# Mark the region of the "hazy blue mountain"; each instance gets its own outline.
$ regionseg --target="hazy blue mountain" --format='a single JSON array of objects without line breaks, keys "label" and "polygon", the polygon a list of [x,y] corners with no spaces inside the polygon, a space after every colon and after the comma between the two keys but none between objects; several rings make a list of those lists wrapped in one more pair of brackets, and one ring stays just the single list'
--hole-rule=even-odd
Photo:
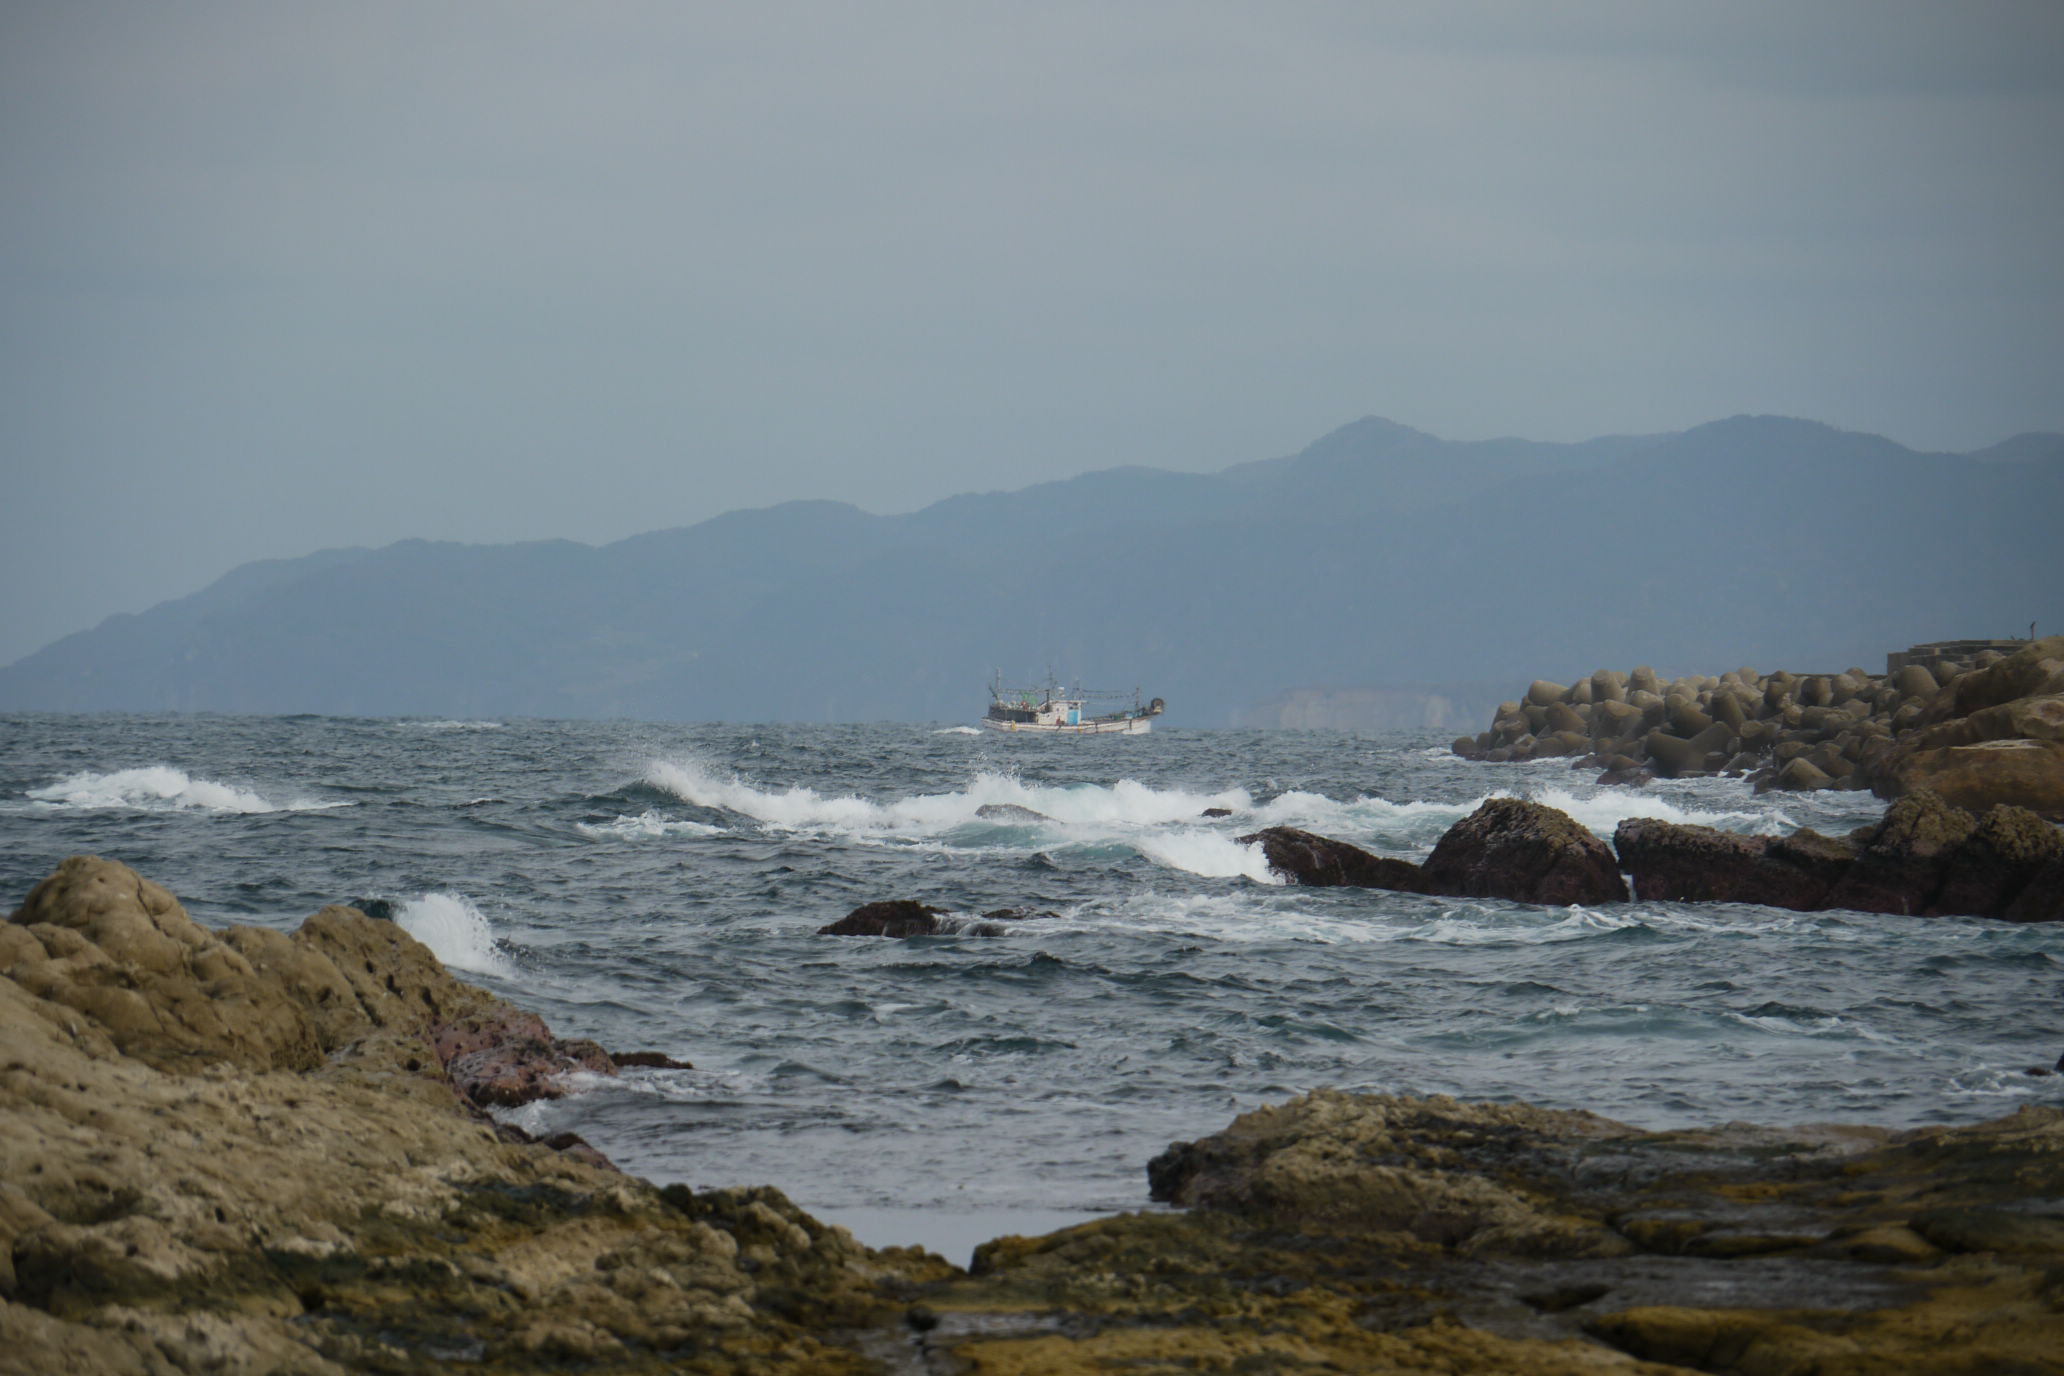
[{"label": "hazy blue mountain", "polygon": [[637,717],[686,720],[964,720],[981,713],[987,676],[1066,678],[1168,698],[1171,724],[1224,725],[1247,706],[1306,687],[1524,682],[1646,662],[1668,672],[1881,665],[1884,652],[1927,639],[2024,634],[2030,620],[2064,627],[2064,436],[2027,434],[1969,456],[1914,453],[1888,440],[1797,420],[1740,416],[1679,433],[1559,445],[1510,440],[1455,444],[1373,417],[1342,428],[1297,455],[1200,475],[1125,468],[947,500],[912,514],[881,518],[835,502],[792,502],[595,547],[560,541],[482,547],[420,541],[246,565],[198,593],[66,638],[0,671],[0,708]]}]

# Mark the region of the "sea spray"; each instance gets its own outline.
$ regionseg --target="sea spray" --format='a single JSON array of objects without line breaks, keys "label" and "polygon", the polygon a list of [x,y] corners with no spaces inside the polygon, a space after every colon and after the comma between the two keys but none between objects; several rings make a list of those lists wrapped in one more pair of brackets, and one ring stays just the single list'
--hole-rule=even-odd
[{"label": "sea spray", "polygon": [[513,965],[497,946],[489,920],[471,900],[457,893],[433,892],[398,904],[395,919],[398,925],[430,949],[444,965],[456,969],[506,978],[514,973]]},{"label": "sea spray", "polygon": [[285,810],[310,810],[348,804],[301,801],[278,804],[249,789],[192,776],[170,765],[154,765],[102,773],[80,772],[43,787],[27,790],[26,797],[47,805],[86,809],[192,809],[198,811],[257,815]]}]

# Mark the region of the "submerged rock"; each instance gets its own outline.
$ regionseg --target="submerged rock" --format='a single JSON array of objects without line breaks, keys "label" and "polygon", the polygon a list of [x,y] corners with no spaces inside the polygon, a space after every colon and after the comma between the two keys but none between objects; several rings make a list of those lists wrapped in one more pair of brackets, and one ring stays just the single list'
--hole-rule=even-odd
[{"label": "submerged rock", "polygon": [[1009,923],[1055,917],[1056,913],[1019,907],[999,908],[982,913],[979,919],[972,919],[911,900],[884,900],[862,905],[843,918],[818,929],[819,935],[883,937],[901,939],[917,936],[953,934],[975,936],[996,936],[1007,932]]},{"label": "submerged rock", "polygon": [[941,919],[946,916],[945,911],[913,900],[885,900],[865,904],[849,912],[845,917],[817,929],[818,935],[890,937],[895,938],[936,934],[942,930]]},{"label": "submerged rock", "polygon": [[1050,822],[1051,818],[1035,810],[1015,804],[1001,803],[981,804],[976,810],[976,815],[982,819],[1000,822],[1031,823]]}]

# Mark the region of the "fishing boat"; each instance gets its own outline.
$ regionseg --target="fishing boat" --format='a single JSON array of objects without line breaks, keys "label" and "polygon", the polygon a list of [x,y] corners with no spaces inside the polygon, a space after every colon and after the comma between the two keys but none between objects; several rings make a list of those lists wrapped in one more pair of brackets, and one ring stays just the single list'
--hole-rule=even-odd
[{"label": "fishing boat", "polygon": [[[1043,686],[1006,689],[999,678],[990,685],[991,704],[981,725],[996,731],[1072,735],[1113,734],[1142,734],[1151,730],[1151,719],[1163,713],[1166,703],[1159,696],[1143,704],[1137,689],[1131,694],[1129,707],[1113,707],[1127,698],[1121,693],[1086,692],[1078,687],[1065,690],[1051,679]],[[1096,711],[1098,705],[1110,710]]]}]

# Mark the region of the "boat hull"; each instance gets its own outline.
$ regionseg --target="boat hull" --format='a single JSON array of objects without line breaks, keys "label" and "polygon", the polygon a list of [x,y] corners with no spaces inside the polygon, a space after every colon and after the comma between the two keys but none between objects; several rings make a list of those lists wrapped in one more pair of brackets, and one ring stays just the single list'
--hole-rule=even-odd
[{"label": "boat hull", "polygon": [[981,724],[990,730],[1009,733],[1073,735],[1114,734],[1145,734],[1151,730],[1151,718],[1143,717],[1109,720],[1087,720],[1075,725],[1016,722],[983,718]]}]

